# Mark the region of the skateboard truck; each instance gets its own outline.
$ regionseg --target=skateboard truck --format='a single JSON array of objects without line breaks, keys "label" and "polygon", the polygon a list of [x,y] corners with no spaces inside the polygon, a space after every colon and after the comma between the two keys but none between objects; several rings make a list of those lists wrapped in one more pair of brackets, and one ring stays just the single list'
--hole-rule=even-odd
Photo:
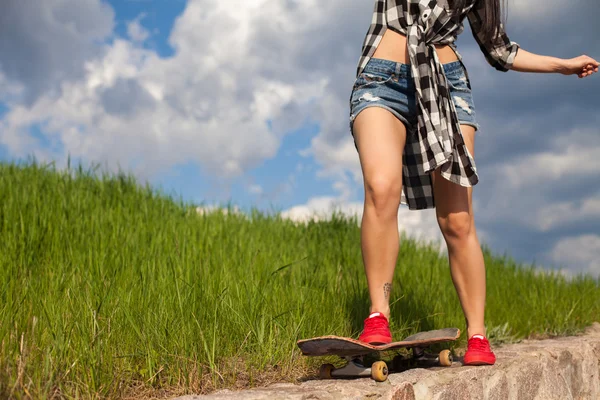
[{"label": "skateboard truck", "polygon": [[362,356],[358,357],[341,357],[348,361],[344,367],[336,369],[332,364],[325,364],[321,365],[319,375],[323,379],[329,379],[339,377],[343,378],[356,377],[371,377],[374,381],[382,382],[386,380],[389,372],[387,365],[384,361],[377,361],[372,364],[371,367],[366,367]]},{"label": "skateboard truck", "polygon": [[[358,377],[371,377],[374,381],[383,382],[388,378],[389,370],[386,361],[376,361],[370,367],[366,367],[363,356],[354,357],[346,356],[341,358],[345,359],[347,363],[344,367],[336,368],[331,364],[325,364],[321,365],[319,373],[320,378],[324,379]],[[453,359],[451,352],[447,349],[442,350],[438,355],[427,353],[421,348],[413,348],[413,357],[407,360],[418,363],[424,363],[448,367],[452,365]],[[398,369],[399,365],[405,360],[400,356],[396,356],[393,360],[394,369]]]}]

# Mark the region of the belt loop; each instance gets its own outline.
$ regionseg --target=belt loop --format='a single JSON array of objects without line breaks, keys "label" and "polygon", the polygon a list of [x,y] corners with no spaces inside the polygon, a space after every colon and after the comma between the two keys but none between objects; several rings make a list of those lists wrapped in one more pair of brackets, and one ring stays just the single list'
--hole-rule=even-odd
[{"label": "belt loop", "polygon": [[402,64],[398,62],[396,62],[395,65],[395,76],[399,78],[400,76]]}]

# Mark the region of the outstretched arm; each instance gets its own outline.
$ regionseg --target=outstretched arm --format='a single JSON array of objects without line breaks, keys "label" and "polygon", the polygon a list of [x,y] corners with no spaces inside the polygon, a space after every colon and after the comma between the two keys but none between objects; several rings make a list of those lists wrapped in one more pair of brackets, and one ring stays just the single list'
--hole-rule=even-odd
[{"label": "outstretched arm", "polygon": [[535,54],[520,48],[516,55],[513,63],[511,69],[516,71],[523,72],[554,73],[561,73],[565,75],[570,75],[577,74],[580,79],[591,75],[599,71],[599,63],[591,57],[584,55],[575,58],[565,59]]},{"label": "outstretched arm", "polygon": [[518,43],[510,40],[501,24],[494,38],[489,40],[483,37],[482,29],[485,18],[485,5],[484,1],[478,1],[467,15],[471,28],[472,33],[480,48],[489,64],[498,70],[504,72],[511,70],[522,72],[559,73],[570,75],[576,74],[581,78],[589,76],[598,71],[599,63],[592,58],[584,55],[569,59],[563,59],[535,54],[522,49]]}]

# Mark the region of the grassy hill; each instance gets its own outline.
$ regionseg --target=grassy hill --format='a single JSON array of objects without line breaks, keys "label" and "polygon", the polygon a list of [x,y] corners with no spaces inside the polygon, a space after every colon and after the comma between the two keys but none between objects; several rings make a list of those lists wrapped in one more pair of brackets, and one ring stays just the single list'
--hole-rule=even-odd
[{"label": "grassy hill", "polygon": [[[221,387],[241,387],[276,380],[292,380],[307,376],[322,359],[302,358],[295,344],[297,339],[327,334],[357,335],[368,310],[368,298],[360,251],[360,231],[355,219],[334,215],[331,220],[298,225],[277,216],[254,212],[248,216],[216,212],[199,215],[192,206],[137,183],[131,176],[94,173],[80,169],[60,172],[34,162],[26,164],[0,164],[0,397],[114,397],[206,392]],[[487,328],[492,342],[512,341],[531,335],[559,335],[576,332],[600,318],[600,282],[595,278],[579,276],[569,280],[558,274],[536,272],[535,268],[518,265],[508,257],[498,257],[485,248],[488,279]],[[453,326],[465,329],[461,309],[451,281],[447,259],[433,247],[403,237],[392,297],[392,326],[395,339],[422,330]]]}]

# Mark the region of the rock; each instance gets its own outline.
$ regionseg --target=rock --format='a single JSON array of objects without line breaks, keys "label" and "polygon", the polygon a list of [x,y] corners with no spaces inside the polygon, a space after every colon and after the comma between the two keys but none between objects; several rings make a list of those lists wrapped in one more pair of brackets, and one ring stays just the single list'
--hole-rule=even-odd
[{"label": "rock", "polygon": [[176,400],[266,399],[325,400],[334,399],[429,400],[473,400],[477,399],[494,400],[595,400],[600,399],[600,323],[595,323],[584,331],[584,335],[543,340],[526,340],[520,343],[493,348],[498,359],[494,366],[464,367],[457,362],[450,368],[437,367],[427,369],[417,368],[401,373],[391,373],[387,382],[377,383],[368,378],[349,380],[318,380],[295,384],[287,383],[241,391],[224,390],[205,396],[180,396]]}]

